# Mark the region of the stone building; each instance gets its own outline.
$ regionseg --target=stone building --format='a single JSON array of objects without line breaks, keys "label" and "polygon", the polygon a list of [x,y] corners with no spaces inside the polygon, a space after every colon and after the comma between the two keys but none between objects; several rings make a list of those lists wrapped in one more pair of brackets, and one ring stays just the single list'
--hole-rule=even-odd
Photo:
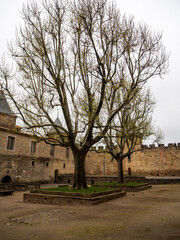
[{"label": "stone building", "polygon": [[[38,182],[50,182],[58,179],[58,174],[68,174],[74,172],[74,167],[73,156],[69,148],[51,145],[44,142],[38,142],[34,136],[23,132],[19,126],[16,126],[16,115],[12,112],[6,99],[2,91],[0,91],[0,182],[15,182],[19,183]],[[167,147],[161,146],[157,148],[154,147],[146,149],[140,152],[134,153],[130,161],[127,159],[124,160],[124,170],[125,174],[128,174],[128,169],[130,166],[133,175],[176,175],[180,176],[180,145],[170,145]],[[117,165],[116,161],[112,159],[110,155],[106,153],[99,153],[97,148],[96,152],[93,150],[88,153],[86,160],[86,175],[92,175],[117,176]],[[59,119],[55,119],[56,124],[60,123]],[[101,146],[99,150],[102,151]]]},{"label": "stone building", "polygon": [[64,148],[57,146],[47,144],[43,142],[38,142],[32,135],[22,132],[20,127],[16,126],[16,116],[11,110],[5,97],[2,91],[0,93],[0,181],[3,182],[48,182],[57,179],[58,173],[73,173],[73,158],[69,148]]},{"label": "stone building", "polygon": [[[73,156],[70,148],[66,148],[58,146],[51,145],[44,142],[38,142],[36,138],[32,135],[21,131],[21,127],[16,125],[16,115],[12,112],[6,99],[2,91],[0,91],[0,182],[15,182],[19,183],[38,182],[50,182],[58,179],[58,174],[65,174],[74,173],[74,167]],[[116,164],[110,164],[111,168],[107,167],[111,159],[103,153],[98,154],[94,151],[90,151],[87,157],[86,168],[86,174],[92,174],[101,175],[116,174],[117,172]],[[56,125],[61,124],[60,120],[58,118],[54,121]],[[53,130],[51,128],[50,132]]]}]

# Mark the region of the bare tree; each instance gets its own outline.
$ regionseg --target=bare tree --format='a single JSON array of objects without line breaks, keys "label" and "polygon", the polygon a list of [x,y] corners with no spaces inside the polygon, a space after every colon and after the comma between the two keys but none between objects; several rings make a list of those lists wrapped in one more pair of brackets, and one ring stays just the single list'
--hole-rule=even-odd
[{"label": "bare tree", "polygon": [[[4,81],[2,88],[11,98],[27,129],[31,130],[39,139],[51,144],[56,144],[71,148],[74,158],[75,170],[74,187],[81,188],[87,188],[85,173],[85,160],[88,150],[105,136],[111,122],[121,109],[125,107],[132,100],[150,77],[165,75],[168,57],[161,42],[161,34],[152,34],[146,25],[135,25],[133,18],[128,18],[119,14],[115,5],[109,3],[105,0],[82,0],[76,1],[54,0],[45,0],[40,3],[34,2],[30,3],[23,7],[22,14],[24,25],[19,28],[16,35],[16,41],[9,44],[9,50],[16,67],[13,81],[18,82],[18,94],[12,93],[10,77],[10,71],[6,64],[1,64],[0,71],[1,77]],[[111,111],[107,111],[101,129],[98,128],[97,120],[104,112],[103,104],[107,100],[111,107]],[[53,109],[60,109],[61,125],[55,125],[52,116]],[[118,97],[119,91],[122,87],[126,90],[122,94],[119,105],[114,104],[114,100]],[[55,135],[49,134],[50,126],[54,126]]]},{"label": "bare tree", "polygon": [[[152,121],[152,117],[153,109],[155,105],[155,101],[153,99],[149,89],[148,90],[142,89],[131,102],[118,112],[118,113],[111,123],[110,127],[106,134],[104,138],[105,143],[107,152],[111,154],[112,158],[116,160],[118,165],[118,182],[122,183],[124,182],[123,165],[123,160],[128,157],[129,160],[132,154],[138,151],[142,151],[142,141],[147,139],[149,136],[154,137],[154,142],[158,142],[163,139],[163,135],[160,129],[155,127]],[[119,105],[119,99],[116,99],[115,104]],[[105,107],[110,110],[109,106]],[[99,121],[99,127],[101,125]]]}]

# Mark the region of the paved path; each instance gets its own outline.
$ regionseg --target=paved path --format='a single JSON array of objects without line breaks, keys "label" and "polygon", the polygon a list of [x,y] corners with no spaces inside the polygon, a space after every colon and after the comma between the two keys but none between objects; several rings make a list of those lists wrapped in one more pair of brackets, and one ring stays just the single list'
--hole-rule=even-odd
[{"label": "paved path", "polygon": [[143,192],[134,193],[127,193],[126,197],[115,199],[99,205],[91,206],[69,206],[65,205],[61,206],[24,203],[22,200],[23,192],[15,192],[12,196],[0,197],[0,240],[81,240],[127,240],[131,239],[144,240],[180,240],[180,184],[174,184],[170,185],[158,185],[154,186],[150,189]]}]

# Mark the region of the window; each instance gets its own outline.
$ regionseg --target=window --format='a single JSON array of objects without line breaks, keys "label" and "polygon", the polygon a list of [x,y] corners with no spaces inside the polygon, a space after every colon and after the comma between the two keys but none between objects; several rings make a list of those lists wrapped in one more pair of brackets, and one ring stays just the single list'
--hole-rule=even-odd
[{"label": "window", "polygon": [[65,162],[63,165],[63,169],[65,169],[66,165],[65,167]]},{"label": "window", "polygon": [[66,158],[69,158],[70,152],[69,153],[70,149],[68,148],[66,148]]},{"label": "window", "polygon": [[15,137],[9,136],[8,135],[7,148],[9,150],[13,150],[15,145]]},{"label": "window", "polygon": [[54,156],[55,149],[55,145],[51,145],[50,148],[50,155],[53,156]]},{"label": "window", "polygon": [[106,167],[105,162],[105,158],[103,161],[103,171],[105,174]]},{"label": "window", "polygon": [[49,165],[48,161],[47,163],[46,161],[46,167],[50,166]]},{"label": "window", "polygon": [[32,166],[36,165],[35,164],[34,160],[33,162],[32,160]]},{"label": "window", "polygon": [[36,151],[36,143],[37,142],[33,141],[31,143],[31,153],[35,153]]}]

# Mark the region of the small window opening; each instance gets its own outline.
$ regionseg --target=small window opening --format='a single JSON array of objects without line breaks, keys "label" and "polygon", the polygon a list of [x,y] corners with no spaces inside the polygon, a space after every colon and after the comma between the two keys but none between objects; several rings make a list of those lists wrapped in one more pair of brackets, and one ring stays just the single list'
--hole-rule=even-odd
[{"label": "small window opening", "polygon": [[31,141],[31,153],[35,153],[36,151],[36,142],[35,141]]},{"label": "small window opening", "polygon": [[66,166],[64,162],[63,167],[64,170]]},{"label": "small window opening", "polygon": [[54,156],[55,149],[55,145],[51,145],[50,148],[50,155],[53,156]]},{"label": "small window opening", "polygon": [[128,163],[132,162],[131,161],[131,155],[128,155]]},{"label": "small window opening", "polygon": [[32,166],[36,165],[35,164],[34,160],[33,162],[32,160]]},{"label": "small window opening", "polygon": [[66,158],[69,158],[70,153],[70,149],[68,148],[66,148]]},{"label": "small window opening", "polygon": [[9,136],[8,135],[7,149],[9,150],[13,150],[15,145],[15,137]]},{"label": "small window opening", "polygon": [[46,167],[50,166],[49,165],[48,161],[47,163],[46,161]]}]

